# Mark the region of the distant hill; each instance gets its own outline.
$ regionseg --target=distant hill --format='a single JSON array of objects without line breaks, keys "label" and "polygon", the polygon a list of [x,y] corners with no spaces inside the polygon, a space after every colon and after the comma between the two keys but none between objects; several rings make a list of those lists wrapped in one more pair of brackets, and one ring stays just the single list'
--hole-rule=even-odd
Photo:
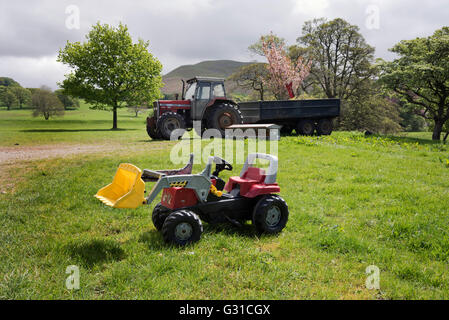
[{"label": "distant hill", "polygon": [[0,86],[6,86],[4,87],[11,86],[19,86],[20,88],[20,84],[11,78],[7,77],[0,77]]},{"label": "distant hill", "polygon": [[[192,65],[184,65],[177,68],[163,76],[163,81],[165,85],[162,89],[163,94],[167,94],[180,93],[182,88],[181,79],[187,80],[196,76],[206,76],[226,78],[235,72],[241,67],[253,63],[251,62],[241,62],[229,60],[213,60],[209,61],[205,61]],[[236,87],[234,83],[228,81],[226,83],[226,87],[229,93],[233,91]]]}]

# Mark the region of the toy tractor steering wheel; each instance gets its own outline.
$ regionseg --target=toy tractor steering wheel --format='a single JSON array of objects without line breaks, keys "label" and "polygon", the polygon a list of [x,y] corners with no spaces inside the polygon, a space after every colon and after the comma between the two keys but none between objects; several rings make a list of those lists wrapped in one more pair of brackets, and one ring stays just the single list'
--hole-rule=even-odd
[{"label": "toy tractor steering wheel", "polygon": [[214,161],[216,165],[215,171],[212,174],[213,176],[218,177],[220,172],[224,170],[232,171],[233,169],[232,165],[225,160],[219,157],[215,156],[214,157]]}]

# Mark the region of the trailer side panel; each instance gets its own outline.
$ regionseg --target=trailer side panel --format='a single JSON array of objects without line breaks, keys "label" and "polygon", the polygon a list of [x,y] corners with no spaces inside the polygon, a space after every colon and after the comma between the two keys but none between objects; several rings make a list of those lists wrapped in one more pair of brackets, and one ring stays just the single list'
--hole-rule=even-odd
[{"label": "trailer side panel", "polygon": [[340,115],[340,99],[318,99],[316,100],[299,100],[277,101],[268,101],[244,102],[239,104],[239,108],[244,118],[244,123],[260,123],[267,122],[279,123],[302,119],[313,119],[334,118]]}]

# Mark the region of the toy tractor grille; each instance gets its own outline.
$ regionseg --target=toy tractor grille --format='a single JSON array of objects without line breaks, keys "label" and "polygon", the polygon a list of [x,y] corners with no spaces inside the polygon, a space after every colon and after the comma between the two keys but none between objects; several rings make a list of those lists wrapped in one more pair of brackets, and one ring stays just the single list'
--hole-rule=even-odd
[{"label": "toy tractor grille", "polygon": [[170,187],[184,187],[186,186],[188,182],[186,181],[177,181],[179,182],[174,182],[170,183]]}]

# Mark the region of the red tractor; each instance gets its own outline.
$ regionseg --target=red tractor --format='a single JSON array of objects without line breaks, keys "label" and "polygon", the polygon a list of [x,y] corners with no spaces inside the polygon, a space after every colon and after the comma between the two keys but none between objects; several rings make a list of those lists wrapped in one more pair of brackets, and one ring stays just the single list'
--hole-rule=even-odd
[{"label": "red tractor", "polygon": [[234,124],[240,124],[244,121],[237,104],[233,101],[227,98],[224,83],[224,79],[208,77],[197,77],[187,80],[187,88],[183,80],[182,100],[161,100],[154,102],[153,106],[154,112],[153,116],[147,118],[147,132],[152,139],[163,139],[170,140],[171,133],[176,129],[187,130],[194,128],[194,121],[197,121],[202,126],[195,129],[199,135],[206,129],[216,128],[224,136],[225,128]]},{"label": "red tractor", "polygon": [[196,77],[187,81],[187,87],[185,91],[185,84],[183,80],[182,100],[161,100],[154,102],[154,115],[147,118],[147,132],[152,139],[163,139],[170,140],[173,131],[178,128],[176,136],[179,137],[187,130],[194,128],[198,135],[203,136],[203,132],[207,129],[216,129],[224,138],[226,127],[237,124],[276,124],[282,127],[281,132],[288,135],[294,133],[304,135],[330,135],[333,130],[333,120],[340,115],[340,99],[314,99],[302,100],[292,99],[294,96],[290,85],[286,86],[291,99],[283,101],[253,101],[237,103],[227,98],[224,83],[224,79],[207,77]]}]

